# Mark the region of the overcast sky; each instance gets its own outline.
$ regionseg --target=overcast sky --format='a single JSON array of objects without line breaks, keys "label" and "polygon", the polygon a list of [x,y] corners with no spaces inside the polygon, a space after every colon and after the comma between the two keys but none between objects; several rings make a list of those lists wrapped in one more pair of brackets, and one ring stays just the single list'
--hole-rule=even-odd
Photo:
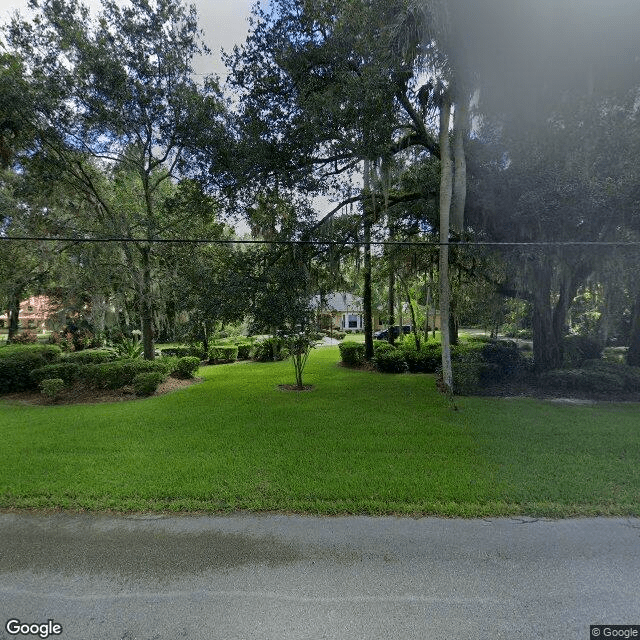
[{"label": "overcast sky", "polygon": [[[221,61],[220,53],[221,47],[230,52],[234,44],[244,43],[247,33],[249,12],[255,0],[187,0],[187,4],[195,4],[197,8],[201,27],[205,33],[205,41],[213,53],[205,59],[196,62],[196,71],[200,73],[217,73],[223,81],[226,77],[226,72]],[[15,10],[19,10],[26,15],[27,0],[0,0],[0,20],[4,23]],[[84,0],[90,7],[99,7],[99,0]]]}]

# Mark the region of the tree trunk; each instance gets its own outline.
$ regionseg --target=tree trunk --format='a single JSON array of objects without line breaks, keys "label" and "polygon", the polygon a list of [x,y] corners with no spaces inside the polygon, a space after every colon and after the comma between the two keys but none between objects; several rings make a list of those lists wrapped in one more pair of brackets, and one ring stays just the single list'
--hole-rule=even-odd
[{"label": "tree trunk", "polygon": [[415,312],[415,309],[410,298],[409,294],[407,292],[407,301],[409,305],[410,309],[411,316],[412,322],[412,330],[417,350],[420,350],[421,344],[420,340],[420,336],[418,332],[417,319]]},{"label": "tree trunk", "polygon": [[451,228],[460,237],[464,230],[464,213],[466,201],[466,161],[464,143],[468,128],[469,110],[469,100],[463,97],[456,101],[454,114],[453,133],[453,155],[454,163],[453,196],[451,215]]},{"label": "tree trunk", "polygon": [[454,346],[459,344],[458,329],[458,324],[455,313],[453,309],[451,309],[449,315],[449,327],[450,345]]},{"label": "tree trunk", "polygon": [[145,360],[154,360],[155,356],[155,352],[153,338],[153,310],[151,302],[152,292],[152,281],[150,251],[150,247],[145,247],[141,249],[142,259],[142,278],[140,296],[140,307],[142,330],[142,337],[144,357]]},{"label": "tree trunk", "polygon": [[398,286],[397,297],[398,311],[397,318],[398,316],[399,336],[403,336],[402,329],[404,324],[403,309],[403,304],[402,297],[399,284]]},{"label": "tree trunk", "polygon": [[632,320],[629,347],[626,361],[628,365],[633,366],[640,367],[640,288],[639,288],[636,295]]},{"label": "tree trunk", "polygon": [[103,295],[94,295],[91,299],[91,319],[95,335],[104,344],[106,317],[108,302]]},{"label": "tree trunk", "polygon": [[424,332],[425,342],[428,342],[429,338],[429,313],[431,301],[431,290],[428,281],[425,279],[424,291],[425,295],[425,317]]},{"label": "tree trunk", "polygon": [[393,258],[390,254],[389,261],[390,259],[389,272],[389,280],[388,284],[389,288],[388,299],[388,342],[393,345],[395,342],[395,338],[393,334],[392,328],[395,323],[395,267]]},{"label": "tree trunk", "polygon": [[11,291],[9,302],[8,317],[8,329],[7,344],[11,343],[13,338],[19,332],[19,324],[20,302],[22,294],[22,289]]},{"label": "tree trunk", "polygon": [[208,330],[207,321],[202,321],[202,329],[203,333],[202,334],[203,354],[203,358],[206,359],[208,358],[209,350],[209,334]]},{"label": "tree trunk", "polygon": [[364,357],[366,361],[372,360],[374,353],[373,344],[372,301],[372,282],[371,259],[371,229],[372,219],[369,202],[370,186],[370,165],[368,160],[365,160],[364,167],[364,186],[365,196],[363,200],[364,253],[364,288],[363,293],[365,348],[365,352]]},{"label": "tree trunk", "polygon": [[440,109],[439,138],[441,173],[439,206],[440,216],[440,257],[439,261],[440,285],[441,334],[442,356],[442,376],[444,387],[449,393],[453,393],[453,385],[450,344],[449,325],[450,302],[449,261],[449,221],[452,193],[452,172],[449,136],[449,128],[451,104],[448,92],[444,90]]},{"label": "tree trunk", "polygon": [[576,288],[570,275],[565,275],[560,280],[557,303],[551,303],[552,285],[552,267],[550,263],[543,263],[539,260],[534,277],[533,310],[532,318],[533,330],[533,348],[535,368],[539,372],[560,368],[563,363],[563,337],[568,310],[575,293]]}]

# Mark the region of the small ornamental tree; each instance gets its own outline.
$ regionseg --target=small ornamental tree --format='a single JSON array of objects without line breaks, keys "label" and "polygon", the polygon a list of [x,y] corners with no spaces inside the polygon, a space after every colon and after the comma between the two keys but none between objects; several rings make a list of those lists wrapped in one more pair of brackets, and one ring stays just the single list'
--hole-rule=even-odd
[{"label": "small ornamental tree", "polygon": [[303,374],[308,358],[310,351],[315,345],[315,341],[309,333],[305,332],[284,337],[285,341],[291,357],[294,366],[296,381],[296,387],[299,391],[304,389],[303,380]]}]

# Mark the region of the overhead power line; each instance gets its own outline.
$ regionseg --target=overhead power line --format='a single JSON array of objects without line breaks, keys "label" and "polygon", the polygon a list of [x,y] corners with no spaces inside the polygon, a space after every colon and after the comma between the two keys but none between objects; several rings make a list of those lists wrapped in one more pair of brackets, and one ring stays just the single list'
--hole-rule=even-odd
[{"label": "overhead power line", "polygon": [[[361,246],[367,243],[362,240],[347,240],[341,241],[317,240],[283,240],[229,239],[194,238],[195,239],[175,238],[168,239],[160,238],[148,239],[140,238],[118,237],[95,238],[73,237],[13,236],[0,236],[0,240],[9,241],[59,242],[82,243],[141,243],[164,244],[235,244],[258,245],[290,245]],[[620,247],[640,247],[640,241],[510,241],[506,242],[490,241],[451,241],[447,242],[433,241],[410,241],[372,241],[368,243],[375,246],[420,246],[424,247],[455,246],[463,247],[470,246],[511,246],[515,247],[526,246],[561,246],[574,247],[589,246]]]}]

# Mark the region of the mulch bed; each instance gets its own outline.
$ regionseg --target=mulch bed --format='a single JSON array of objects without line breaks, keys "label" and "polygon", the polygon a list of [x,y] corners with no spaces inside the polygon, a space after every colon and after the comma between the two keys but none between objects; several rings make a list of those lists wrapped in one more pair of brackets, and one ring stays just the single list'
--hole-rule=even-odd
[{"label": "mulch bed", "polygon": [[278,389],[285,391],[303,392],[308,391],[312,391],[315,387],[312,385],[305,385],[301,388],[296,385],[286,384],[281,384],[283,385],[278,385]]},{"label": "mulch bed", "polygon": [[[78,383],[71,387],[62,391],[57,400],[53,402],[38,391],[29,391],[6,394],[0,396],[0,400],[7,400],[13,403],[28,405],[52,405],[89,404],[141,400],[145,399],[136,397],[133,387],[125,387],[117,390],[97,389]],[[169,377],[166,381],[162,383],[151,397],[162,395],[202,382],[202,378],[186,379],[186,380]]]}]

